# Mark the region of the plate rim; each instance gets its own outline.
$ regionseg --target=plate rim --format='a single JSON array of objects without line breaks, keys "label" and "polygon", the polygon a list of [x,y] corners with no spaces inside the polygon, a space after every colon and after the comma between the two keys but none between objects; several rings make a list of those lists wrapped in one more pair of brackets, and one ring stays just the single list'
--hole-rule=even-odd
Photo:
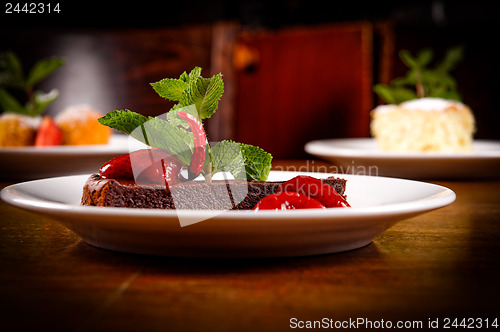
[{"label": "plate rim", "polygon": [[85,155],[94,155],[114,153],[128,153],[128,138],[126,135],[116,134],[112,134],[108,144],[69,145],[51,146],[43,147],[27,146],[19,147],[0,147],[0,156],[16,155],[43,156],[57,155],[62,156]]},{"label": "plate rim", "polygon": [[[359,157],[379,159],[423,160],[442,160],[446,159],[461,160],[500,159],[500,141],[490,140],[474,140],[473,145],[480,145],[493,144],[498,145],[499,151],[490,151],[486,152],[482,151],[478,154],[474,152],[452,153],[445,153],[431,152],[427,153],[405,152],[387,152],[375,150],[356,149],[341,147],[319,147],[319,145],[332,144],[336,142],[340,143],[348,141],[355,143],[359,142],[365,144],[369,143],[374,144],[375,138],[358,137],[354,138],[336,138],[312,140],[306,143],[304,147],[305,151],[311,155],[329,157]],[[333,149],[328,152],[325,149]]]},{"label": "plate rim", "polygon": [[[237,211],[217,211],[216,215],[211,217],[223,220],[234,219],[248,220],[248,219],[271,218],[279,220],[301,219],[305,217],[316,219],[333,218],[340,217],[344,219],[374,216],[393,215],[412,213],[419,214],[447,206],[456,201],[456,195],[453,190],[443,186],[427,182],[405,179],[380,176],[358,175],[331,173],[287,171],[270,171],[276,173],[285,173],[290,174],[318,175],[322,177],[333,176],[344,177],[348,182],[350,178],[381,178],[389,181],[418,183],[422,185],[429,186],[439,189],[438,193],[423,199],[365,207],[359,207],[336,209],[313,209],[278,211],[262,211],[256,212],[251,210]],[[0,192],[0,196],[5,202],[22,209],[47,215],[54,215],[56,212],[62,216],[73,216],[82,214],[92,216],[119,216],[128,219],[134,219],[138,217],[149,218],[171,218],[180,215],[187,217],[194,217],[203,216],[208,211],[196,210],[174,210],[106,207],[84,206],[61,202],[50,201],[27,197],[18,190],[42,182],[61,180],[71,180],[68,178],[82,178],[90,176],[90,174],[81,174],[48,178],[21,182],[7,186]],[[428,203],[422,206],[421,201]]]}]

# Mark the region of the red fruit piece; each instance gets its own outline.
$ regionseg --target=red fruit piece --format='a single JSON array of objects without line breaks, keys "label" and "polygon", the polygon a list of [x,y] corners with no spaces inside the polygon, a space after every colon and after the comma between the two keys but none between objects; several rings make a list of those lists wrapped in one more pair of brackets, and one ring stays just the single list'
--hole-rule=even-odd
[{"label": "red fruit piece", "polygon": [[292,192],[284,191],[285,192],[275,193],[267,196],[262,199],[258,202],[254,208],[254,210],[278,210],[299,209],[326,208],[323,204],[317,200],[296,192]]},{"label": "red fruit piece", "polygon": [[188,168],[189,175],[188,178],[192,179],[199,175],[203,168],[205,160],[206,149],[207,141],[206,135],[201,122],[192,115],[186,112],[181,111],[177,113],[179,117],[187,122],[193,134],[194,140],[194,149],[191,162]]},{"label": "red fruit piece", "polygon": [[147,167],[135,177],[135,181],[139,184],[164,184],[167,186],[171,185],[178,181],[179,181],[179,175],[181,168],[182,164],[177,158],[173,156],[168,157],[153,161],[151,165]]},{"label": "red fruit piece", "polygon": [[35,140],[35,146],[40,147],[47,146],[62,145],[62,133],[60,129],[51,117],[47,116],[44,116],[39,127]]},{"label": "red fruit piece", "polygon": [[130,154],[124,154],[126,155],[121,155],[114,158],[106,163],[100,168],[99,173],[103,178],[133,180],[133,172],[130,159]]},{"label": "red fruit piece", "polygon": [[289,191],[293,192],[297,192],[317,200],[327,207],[351,207],[342,196],[337,193],[333,187],[316,178],[308,176],[297,176],[283,183],[276,191],[276,193]]},{"label": "red fruit piece", "polygon": [[159,149],[141,149],[128,154],[122,155],[114,158],[102,166],[99,172],[103,178],[107,178],[129,180],[134,180],[138,183],[162,184],[166,182],[174,182],[178,180],[179,173],[182,165],[178,158],[168,153],[168,151]]}]

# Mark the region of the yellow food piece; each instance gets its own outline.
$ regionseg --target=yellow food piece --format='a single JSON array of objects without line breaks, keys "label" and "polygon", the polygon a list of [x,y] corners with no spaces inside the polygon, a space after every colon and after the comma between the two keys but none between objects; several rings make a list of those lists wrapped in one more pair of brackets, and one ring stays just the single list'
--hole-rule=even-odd
[{"label": "yellow food piece", "polygon": [[5,113],[0,116],[0,147],[12,147],[29,146],[34,144],[35,139],[40,119],[23,115],[10,113]]},{"label": "yellow food piece", "polygon": [[88,106],[74,106],[69,108],[68,108],[56,116],[55,121],[62,131],[63,139],[63,145],[75,145],[98,144],[107,144],[112,130],[108,127],[100,124],[97,120],[102,114]]},{"label": "yellow food piece", "polygon": [[475,121],[472,111],[465,105],[459,102],[440,100],[436,98],[422,98],[426,100],[417,100],[396,105],[388,105],[380,106],[372,111],[371,132],[375,138],[378,146],[382,151],[401,152],[461,152],[472,151],[472,143],[475,130]]}]

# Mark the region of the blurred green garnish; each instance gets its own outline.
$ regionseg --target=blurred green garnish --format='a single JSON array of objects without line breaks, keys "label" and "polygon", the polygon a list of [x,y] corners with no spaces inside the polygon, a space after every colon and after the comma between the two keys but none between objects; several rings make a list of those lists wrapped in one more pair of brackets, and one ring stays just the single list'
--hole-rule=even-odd
[{"label": "blurred green garnish", "polygon": [[433,97],[461,101],[461,97],[458,91],[456,80],[449,74],[463,58],[464,50],[462,46],[457,46],[448,50],[445,55],[443,60],[433,68],[428,68],[434,56],[433,51],[428,48],[422,49],[414,56],[407,50],[402,50],[399,54],[400,58],[409,69],[405,76],[391,80],[390,85],[382,84],[378,84],[374,86],[375,93],[388,104],[398,104],[408,100],[425,97]]},{"label": "blurred green garnish", "polygon": [[[60,57],[52,57],[41,59],[32,67],[27,76],[25,76],[22,64],[20,60],[15,53],[9,51],[0,53],[0,109],[6,112],[17,113],[32,116],[40,115],[50,104],[56,100],[59,94],[56,88],[47,93],[40,91],[34,89],[35,85],[47,77],[60,67],[65,64],[65,60]],[[7,90],[11,91],[16,90],[21,91],[25,96],[21,102],[11,92]]]}]

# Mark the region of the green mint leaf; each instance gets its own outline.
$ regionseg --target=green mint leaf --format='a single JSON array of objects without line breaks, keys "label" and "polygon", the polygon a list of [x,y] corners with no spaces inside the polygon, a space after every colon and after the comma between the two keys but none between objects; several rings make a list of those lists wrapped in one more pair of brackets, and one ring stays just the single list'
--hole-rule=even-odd
[{"label": "green mint leaf", "polygon": [[261,181],[266,181],[268,177],[272,165],[272,155],[267,152],[259,147],[241,143],[239,142],[243,156],[248,180]]},{"label": "green mint leaf", "polygon": [[47,107],[58,98],[59,94],[58,89],[54,89],[47,93],[39,91],[34,92],[33,96],[32,101],[28,103],[26,108],[29,110],[29,115],[36,116],[42,114]]},{"label": "green mint leaf", "polygon": [[184,76],[184,78],[188,84],[194,82],[196,82],[201,76],[202,67],[196,67],[188,74],[186,75],[188,76]]},{"label": "green mint leaf", "polygon": [[402,50],[399,52],[399,56],[403,63],[409,68],[413,68],[417,66],[418,66],[418,62],[416,61],[408,50]]},{"label": "green mint leaf", "polygon": [[402,77],[397,78],[391,81],[391,85],[393,86],[397,86],[402,87],[409,85],[411,86],[415,86],[417,82],[415,75],[415,70],[410,70],[412,71],[408,71],[406,75]]},{"label": "green mint leaf", "polygon": [[417,94],[414,90],[399,86],[390,86],[382,84],[377,84],[374,88],[374,92],[382,99],[389,104],[398,104],[405,101],[417,98]]},{"label": "green mint leaf", "polygon": [[183,81],[187,83],[189,80],[189,76],[186,72],[185,70],[181,75],[180,74],[179,80]]},{"label": "green mint leaf", "polygon": [[27,114],[27,110],[7,91],[4,89],[0,89],[0,105],[2,110],[6,112],[18,113],[23,114]]},{"label": "green mint leaf", "polygon": [[164,120],[157,118],[152,118],[143,124],[138,134],[143,134],[145,138],[144,141],[147,141],[150,146],[167,150],[176,155],[186,166],[190,164],[192,158],[194,147],[194,138],[192,133],[182,129]]},{"label": "green mint leaf", "polygon": [[415,59],[415,60],[420,67],[424,67],[426,66],[432,61],[434,54],[431,48],[425,48],[421,50],[420,50],[417,55]]},{"label": "green mint leaf", "polygon": [[[224,86],[222,78],[222,74],[215,75],[211,78],[202,78],[199,74],[202,68],[196,67],[189,75],[188,87],[184,90],[182,99],[180,101],[180,105],[185,106],[193,104],[196,106],[198,113],[198,117],[202,120],[210,117],[214,114],[218,107],[219,100],[220,100],[224,91]],[[195,71],[198,68],[200,69]]]},{"label": "green mint leaf", "polygon": [[221,172],[222,171],[229,172],[237,179],[256,181],[266,181],[268,177],[271,168],[272,156],[259,147],[232,141],[222,141],[211,148],[213,173]]},{"label": "green mint leaf", "polygon": [[201,118],[210,118],[215,112],[218,108],[219,102],[223,94],[224,90],[224,85],[222,77],[222,74],[217,74],[211,78],[204,97],[200,102],[199,111]]},{"label": "green mint leaf", "polygon": [[185,165],[189,165],[191,160],[194,147],[194,141],[193,134],[176,126],[163,119],[152,117],[147,117],[129,110],[118,110],[109,113],[98,119],[99,123],[120,131],[131,136],[141,142],[150,146],[168,150],[177,156]]},{"label": "green mint leaf", "polygon": [[228,172],[232,174],[235,179],[239,179],[246,180],[247,178],[245,167],[245,161],[239,143],[232,141],[221,141],[211,148],[212,172],[214,174],[220,172]]},{"label": "green mint leaf", "polygon": [[463,59],[464,53],[464,47],[460,45],[452,48],[447,51],[444,58],[441,63],[436,66],[436,71],[443,72],[448,72],[454,69],[455,69],[456,65]]},{"label": "green mint leaf", "polygon": [[201,122],[198,116],[198,113],[196,108],[195,105],[183,106],[182,107],[180,104],[176,105],[166,114],[166,118],[168,122],[174,125],[180,126],[186,129],[186,130],[190,128],[186,121],[180,118],[177,114],[178,112],[182,111],[191,114]]},{"label": "green mint leaf", "polygon": [[24,89],[25,84],[23,70],[22,65],[20,60],[15,53],[11,52],[5,52],[0,54],[0,86],[13,88]]},{"label": "green mint leaf", "polygon": [[34,65],[29,74],[25,85],[29,88],[32,88],[36,84],[47,77],[57,69],[62,66],[66,63],[65,59],[58,57],[52,57],[46,58],[40,60]]},{"label": "green mint leaf", "polygon": [[166,78],[154,83],[151,83],[151,85],[156,92],[162,97],[174,101],[180,101],[182,98],[184,90],[188,87],[188,83],[180,79],[172,79]]},{"label": "green mint leaf", "polygon": [[98,122],[111,128],[122,132],[133,137],[138,140],[146,144],[148,144],[144,137],[148,135],[142,135],[138,132],[134,130],[139,127],[146,122],[151,119],[151,117],[147,117],[137,113],[131,111],[126,109],[127,110],[117,110],[108,113],[104,116],[98,119]]}]

